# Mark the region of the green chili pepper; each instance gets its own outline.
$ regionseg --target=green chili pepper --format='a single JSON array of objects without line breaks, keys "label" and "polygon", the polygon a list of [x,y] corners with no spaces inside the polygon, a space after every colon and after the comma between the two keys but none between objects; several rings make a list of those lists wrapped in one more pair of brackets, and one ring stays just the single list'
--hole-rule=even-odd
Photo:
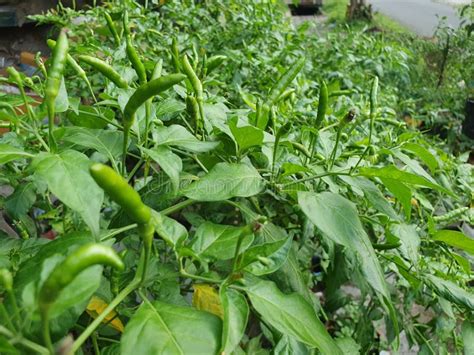
[{"label": "green chili pepper", "polygon": [[310,153],[305,146],[299,143],[295,142],[290,142],[293,147],[300,152],[307,158],[311,158],[311,154]]},{"label": "green chili pepper", "polygon": [[193,68],[189,62],[188,58],[185,54],[182,61],[182,68],[192,86],[198,104],[201,124],[200,126],[203,126],[205,121],[205,117],[203,101],[203,86],[201,81],[196,74]]},{"label": "green chili pepper", "polygon": [[188,95],[186,98],[186,107],[189,114],[191,118],[191,120],[195,122],[195,132],[198,133],[202,125],[201,124],[200,116],[199,111],[199,106],[197,100],[192,96]]},{"label": "green chili pepper", "polygon": [[334,90],[336,91],[332,91],[329,95],[329,97],[345,96],[348,95],[352,94],[355,91],[351,90]]},{"label": "green chili pepper", "polygon": [[63,289],[72,282],[77,275],[92,265],[103,264],[111,266],[120,270],[124,270],[124,264],[120,258],[111,247],[106,246],[99,244],[92,243],[81,246],[68,256],[65,260],[55,267],[43,284],[39,293],[39,305],[42,310],[47,309],[57,298]]},{"label": "green chili pepper", "polygon": [[139,87],[130,98],[125,106],[123,120],[124,133],[123,150],[123,170],[125,173],[125,162],[130,131],[131,128],[135,120],[136,112],[141,105],[154,96],[164,91],[183,80],[186,76],[182,74],[171,74],[151,81]]},{"label": "green chili pepper", "polygon": [[187,56],[185,55],[184,54],[182,62],[183,66],[183,70],[191,84],[196,96],[196,98],[198,101],[203,99],[203,87],[201,82],[190,63]]},{"label": "green chili pepper", "polygon": [[304,66],[305,62],[305,58],[301,57],[296,63],[281,76],[277,82],[272,88],[269,95],[268,100],[271,105],[275,103],[282,93],[284,92]]},{"label": "green chili pepper", "polygon": [[56,147],[53,134],[55,111],[55,100],[58,95],[60,87],[68,52],[68,41],[65,30],[62,30],[59,35],[56,45],[53,50],[51,61],[48,72],[48,77],[45,86],[45,92],[44,101],[47,107],[49,124],[49,141],[52,148]]},{"label": "green chili pepper", "polygon": [[139,224],[145,224],[151,219],[151,209],[143,203],[138,193],[129,185],[125,179],[111,168],[98,162],[90,167],[90,171],[91,175],[99,186],[103,189],[112,200],[122,207],[126,214],[135,222]]},{"label": "green chili pepper", "polygon": [[172,41],[171,52],[172,60],[174,68],[177,73],[181,72],[181,65],[179,57],[179,52],[178,43],[176,38],[173,38]]},{"label": "green chili pepper", "polygon": [[351,172],[355,170],[359,165],[369,150],[372,143],[372,138],[375,124],[378,89],[379,78],[375,76],[371,86],[370,97],[370,107],[369,105],[370,113],[369,111],[370,124],[367,148],[364,150],[356,164],[351,168]]},{"label": "green chili pepper", "polygon": [[321,125],[326,115],[327,110],[328,106],[328,91],[326,83],[322,80],[319,96],[318,108],[317,115],[315,123],[315,128],[318,129]]},{"label": "green chili pepper", "polygon": [[132,126],[135,119],[135,114],[139,107],[152,97],[155,96],[182,81],[186,76],[182,74],[171,74],[151,81],[139,87],[130,98],[127,103],[124,110],[124,121],[123,123],[124,127],[129,129]]},{"label": "green chili pepper", "polygon": [[379,250],[388,250],[395,249],[401,246],[401,242],[397,242],[393,243],[377,244],[374,244],[372,245],[374,249]]},{"label": "green chili pepper", "polygon": [[115,24],[110,15],[107,11],[104,11],[103,14],[110,32],[113,36],[117,46],[120,45],[120,38],[117,31]]},{"label": "green chili pepper", "polygon": [[144,64],[140,59],[138,54],[135,48],[132,43],[129,26],[128,21],[128,12],[125,10],[123,18],[123,23],[126,42],[126,53],[129,60],[138,76],[140,85],[147,82],[146,70]]},{"label": "green chili pepper", "polygon": [[128,84],[122,77],[118,72],[116,72],[114,68],[104,61],[94,57],[85,55],[81,55],[77,58],[81,61],[91,66],[111,81],[118,87],[124,89],[128,88]]},{"label": "green chili pepper", "polygon": [[[77,74],[86,84],[93,97],[94,101],[96,101],[96,100],[92,87],[88,78],[85,71],[82,68],[70,54],[67,54],[66,58],[67,62],[67,63]],[[47,45],[48,45],[50,49],[54,50],[56,43],[57,42],[51,39],[47,39]]]},{"label": "green chili pepper", "polygon": [[77,249],[58,265],[54,268],[45,281],[40,289],[38,299],[42,322],[43,334],[45,343],[52,355],[54,352],[49,327],[49,309],[58,297],[63,289],[72,282],[77,275],[89,267],[94,265],[101,264],[107,265],[122,270],[124,269],[124,264],[120,258],[111,247],[106,246],[99,244],[91,243],[82,246]]},{"label": "green chili pepper", "polygon": [[4,286],[3,287],[7,292],[11,292],[13,288],[13,278],[11,273],[8,269],[4,268],[0,269],[0,286]]}]

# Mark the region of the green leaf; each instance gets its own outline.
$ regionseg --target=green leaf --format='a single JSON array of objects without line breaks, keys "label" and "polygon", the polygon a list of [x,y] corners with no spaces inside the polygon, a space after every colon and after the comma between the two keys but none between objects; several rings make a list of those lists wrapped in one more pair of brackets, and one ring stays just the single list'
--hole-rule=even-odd
[{"label": "green leaf", "polygon": [[364,195],[373,207],[378,211],[386,215],[394,220],[400,220],[400,218],[391,205],[380,191],[378,187],[373,183],[369,180],[364,178],[358,177],[341,176],[341,179],[348,183],[351,186],[355,186],[363,191]]},{"label": "green leaf", "polygon": [[288,295],[282,293],[273,282],[267,281],[259,280],[244,288],[252,304],[252,305],[265,321],[282,333],[287,334],[306,344],[317,348],[324,354],[342,354],[342,353],[317,316],[310,304],[306,302],[302,296],[296,293]]},{"label": "green leaf", "polygon": [[103,199],[103,191],[94,181],[88,171],[91,161],[84,155],[76,151],[69,150],[57,154],[47,153],[43,153],[39,155],[33,160],[32,165],[36,175],[40,178],[46,181],[49,189],[53,194],[67,206],[80,215],[94,234],[98,234],[99,228],[100,211]]},{"label": "green leaf", "polygon": [[249,308],[245,297],[239,292],[235,290],[224,287],[220,289],[220,298],[224,313],[222,335],[222,344],[219,353],[224,354],[232,354],[233,350],[238,346],[245,332],[249,314]]},{"label": "green leaf", "polygon": [[298,192],[298,202],[302,210],[309,219],[319,229],[332,241],[347,248],[347,252],[351,253],[355,253],[359,261],[359,266],[367,281],[381,299],[382,303],[389,312],[398,337],[398,323],[393,306],[390,299],[390,294],[386,284],[383,272],[369,238],[360,221],[357,210],[354,204],[348,200],[337,194],[326,192],[319,194],[308,192]]},{"label": "green leaf", "polygon": [[166,242],[173,247],[179,246],[187,237],[188,233],[185,227],[178,222],[173,219],[163,215],[153,210],[151,222],[155,228],[155,232]]},{"label": "green leaf", "polygon": [[313,352],[308,348],[308,346],[298,341],[294,338],[287,335],[283,335],[276,345],[273,351],[273,355],[291,355],[295,354],[302,355],[309,355]]},{"label": "green leaf", "polygon": [[33,182],[29,181],[22,184],[17,187],[13,194],[8,197],[5,202],[5,207],[8,213],[13,217],[17,219],[26,214],[36,201],[36,190]]},{"label": "green leaf", "polygon": [[163,121],[168,121],[172,119],[178,115],[178,114],[186,109],[186,105],[182,102],[178,101],[173,98],[168,98],[156,104],[156,117]]},{"label": "green leaf", "polygon": [[20,294],[26,285],[39,279],[40,270],[39,270],[38,265],[40,265],[48,258],[56,254],[63,255],[69,254],[75,247],[88,243],[93,242],[94,238],[89,233],[81,232],[82,233],[77,233],[66,235],[49,242],[41,247],[34,256],[30,257],[23,262],[15,276],[14,283],[16,292]]},{"label": "green leaf", "polygon": [[396,236],[402,243],[400,247],[403,256],[408,259],[413,263],[416,264],[418,260],[419,254],[420,238],[416,230],[416,226],[412,225],[402,224],[396,224],[391,226],[390,230],[392,234]]},{"label": "green leaf", "polygon": [[110,161],[113,161],[122,155],[123,145],[123,132],[108,130],[98,130],[79,127],[66,127],[62,139],[66,141],[88,149],[93,149],[102,154],[108,157]]},{"label": "green leaf", "polygon": [[168,304],[158,301],[152,303],[148,302],[143,303],[127,324],[121,339],[121,354],[127,355],[132,354],[215,354],[220,348],[222,323],[218,317],[210,313],[189,307]]},{"label": "green leaf", "polygon": [[429,181],[435,184],[436,184],[436,180],[423,168],[419,162],[411,158],[397,149],[394,149],[391,151],[393,155],[403,162],[414,174],[421,176],[425,178]]},{"label": "green leaf", "polygon": [[243,255],[239,266],[249,272],[255,275],[263,275],[272,273],[279,269],[286,261],[292,245],[292,238],[287,238],[272,242],[268,242],[250,247]]},{"label": "green leaf", "polygon": [[[287,259],[284,263],[271,277],[277,284],[280,289],[296,292],[303,296],[305,300],[311,304],[315,310],[319,310],[321,306],[315,297],[313,292],[309,288],[307,284],[305,275],[302,272],[298,261],[296,252],[294,248],[290,248]],[[260,236],[267,242],[273,242],[289,238],[285,230],[272,223],[265,223],[260,231]],[[249,221],[255,220],[258,216],[258,214],[251,210],[248,206],[243,203],[235,203],[235,206],[238,207]]]},{"label": "green leaf", "polygon": [[[73,233],[75,234],[65,235],[50,242],[40,247],[38,251],[31,257],[25,260],[20,266],[14,280],[15,290],[18,299],[22,299],[22,305],[25,309],[26,313],[32,315],[37,311],[37,291],[39,286],[39,282],[44,281],[53,267],[63,260],[65,256],[80,246],[95,240],[89,233]],[[52,307],[50,312],[52,318],[50,322],[52,333],[59,337],[64,336],[72,326],[76,323],[78,318],[85,311],[89,299],[100,285],[102,274],[102,266],[96,266],[87,269],[81,273],[66,287],[65,287]],[[39,333],[41,329],[41,325],[38,319],[34,318],[30,326],[29,332],[34,333]]]},{"label": "green leaf", "polygon": [[[225,260],[233,258],[239,237],[245,229],[245,227],[237,227],[229,225],[223,225],[206,222],[200,225],[197,229],[193,240],[192,249],[199,255],[206,258],[210,258],[220,260]],[[247,249],[251,244],[254,238],[253,234],[248,234],[242,239],[242,243],[240,249],[241,252]]]},{"label": "green leaf", "polygon": [[471,319],[467,319],[463,322],[462,327],[462,335],[464,346],[464,354],[468,355],[469,354],[474,354],[474,323]]},{"label": "green leaf", "polygon": [[384,185],[395,197],[395,198],[399,200],[404,210],[406,219],[410,221],[411,211],[411,203],[412,193],[411,189],[401,182],[394,179],[386,178],[381,178],[381,180]]},{"label": "green leaf", "polygon": [[69,99],[68,94],[66,89],[64,77],[61,77],[61,81],[58,94],[56,97],[55,102],[55,112],[58,113],[66,112],[68,110],[69,106]]},{"label": "green leaf", "polygon": [[20,351],[15,348],[9,341],[9,340],[1,335],[0,336],[0,354],[4,354],[5,355],[10,354],[19,355],[20,353]]},{"label": "green leaf", "polygon": [[450,281],[437,277],[433,275],[426,275],[424,279],[427,286],[433,290],[437,295],[446,299],[454,303],[464,307],[471,311],[474,311],[474,294],[468,292],[460,287],[456,284]]},{"label": "green leaf", "polygon": [[69,121],[76,126],[88,128],[93,129],[103,129],[108,125],[107,121],[112,121],[114,118],[114,113],[111,109],[107,108],[89,106],[85,105],[80,105],[77,111],[72,110],[68,111],[66,116]]},{"label": "green leaf", "polygon": [[206,152],[212,150],[219,145],[219,142],[206,142],[198,140],[195,136],[188,131],[183,126],[177,125],[172,125],[170,126],[160,126],[155,129],[154,136],[154,140],[157,145],[174,146],[193,152],[197,153]]},{"label": "green leaf", "polygon": [[453,193],[445,188],[428,180],[427,178],[415,174],[400,170],[393,165],[389,165],[381,168],[360,168],[359,175],[370,177],[374,177],[391,179],[405,184],[417,186],[425,187],[437,190],[453,196]]},{"label": "green leaf", "polygon": [[[102,266],[96,265],[86,269],[77,275],[61,292],[56,300],[51,307],[50,311],[50,317],[53,318],[59,316],[68,311],[73,311],[77,317],[84,311],[90,298],[99,287],[100,285],[102,273]],[[52,268],[58,265],[66,256],[57,254],[56,255],[44,261],[41,276],[43,282],[52,271]]]},{"label": "green leaf", "polygon": [[431,152],[427,149],[421,145],[414,143],[407,143],[402,146],[403,149],[411,152],[414,154],[426,164],[432,173],[436,172],[435,171],[438,167],[439,166],[438,162]]},{"label": "green leaf", "polygon": [[183,191],[184,195],[189,198],[200,201],[220,201],[236,197],[249,197],[257,194],[261,192],[265,186],[265,182],[254,167],[240,163],[241,164],[229,163],[217,163],[209,173],[187,187]]},{"label": "green leaf", "polygon": [[250,148],[254,146],[260,146],[263,141],[264,135],[262,130],[252,126],[247,126],[237,127],[235,123],[232,122],[229,126],[234,137],[238,145],[240,152]]},{"label": "green leaf", "polygon": [[361,354],[361,347],[353,338],[349,337],[343,337],[345,338],[340,338],[336,339],[336,342],[339,347],[343,352],[346,355],[357,355]]},{"label": "green leaf", "polygon": [[158,146],[152,149],[141,148],[141,150],[147,154],[150,158],[156,162],[170,179],[173,186],[174,190],[178,190],[180,182],[180,174],[182,170],[182,161],[180,157],[172,152],[171,149],[165,146]]},{"label": "green leaf", "polygon": [[461,232],[449,230],[440,230],[435,233],[433,237],[434,240],[443,242],[453,247],[458,248],[464,250],[474,256],[474,240],[465,235]]},{"label": "green leaf", "polygon": [[34,155],[26,152],[21,149],[15,147],[7,144],[0,143],[0,164],[4,164],[17,159],[29,158],[33,158],[35,156]]}]

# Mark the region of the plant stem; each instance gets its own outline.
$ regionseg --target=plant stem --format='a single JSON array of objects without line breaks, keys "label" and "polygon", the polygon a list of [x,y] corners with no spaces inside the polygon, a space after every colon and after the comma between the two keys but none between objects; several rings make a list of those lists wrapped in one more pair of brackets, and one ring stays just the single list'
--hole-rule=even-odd
[{"label": "plant stem", "polygon": [[78,350],[87,339],[95,330],[108,315],[132,292],[137,288],[139,284],[139,280],[134,279],[131,283],[120,292],[109,304],[102,313],[97,316],[94,320],[74,342],[72,346],[69,354],[71,355],[78,351]]},{"label": "plant stem", "polygon": [[232,272],[234,273],[237,269],[239,267],[240,261],[239,256],[242,242],[246,235],[252,233],[251,227],[248,224],[239,235],[236,246],[232,265]]},{"label": "plant stem", "polygon": [[43,354],[45,355],[50,353],[47,349],[40,345],[22,337],[11,332],[6,328],[1,325],[0,326],[0,334],[4,335],[10,339],[12,343],[18,343],[26,347],[27,348],[32,350],[39,354]]},{"label": "plant stem", "polygon": [[331,171],[331,172],[322,173],[317,175],[315,175],[305,178],[293,181],[289,183],[283,184],[282,187],[285,188],[292,185],[300,183],[309,181],[323,177],[327,176],[340,175],[350,176],[351,174],[350,172],[338,171],[340,172],[335,171]]},{"label": "plant stem", "polygon": [[2,318],[5,318],[5,321],[10,329],[11,331],[15,330],[15,328],[7,312],[3,303],[0,303],[0,314]]},{"label": "plant stem", "polygon": [[182,209],[197,202],[197,201],[189,199],[182,201],[172,206],[167,208],[160,211],[158,212],[161,214],[166,216],[171,214],[177,212]]},{"label": "plant stem", "polygon": [[225,281],[223,280],[221,280],[209,278],[202,276],[191,274],[187,273],[184,268],[182,261],[182,258],[177,255],[177,257],[179,260],[179,271],[181,275],[181,276],[197,280],[204,281],[210,283],[221,283]]},{"label": "plant stem", "polygon": [[97,336],[96,333],[93,333],[91,337],[94,351],[95,355],[100,355],[100,351],[97,340]]},{"label": "plant stem", "polygon": [[20,326],[21,317],[19,308],[14,294],[13,290],[11,290],[8,292],[8,296],[12,305],[14,313],[13,319],[15,319],[15,323],[19,326]]},{"label": "plant stem", "polygon": [[135,224],[131,224],[114,230],[101,237],[100,240],[102,242],[114,237],[115,236],[126,231],[133,229],[137,227],[137,226],[136,222]]},{"label": "plant stem", "polygon": [[150,125],[151,113],[151,109],[152,99],[150,99],[145,102],[146,117],[145,118],[145,127],[144,140],[143,144],[146,148],[148,143]]},{"label": "plant stem", "polygon": [[55,354],[55,353],[51,338],[49,324],[49,318],[48,309],[42,311],[41,321],[42,325],[42,329],[43,337],[45,344],[50,354]]},{"label": "plant stem", "polygon": [[338,147],[340,139],[342,132],[343,126],[339,126],[337,131],[335,144],[332,152],[330,157],[329,166],[329,170],[331,170],[334,164],[336,157]]}]

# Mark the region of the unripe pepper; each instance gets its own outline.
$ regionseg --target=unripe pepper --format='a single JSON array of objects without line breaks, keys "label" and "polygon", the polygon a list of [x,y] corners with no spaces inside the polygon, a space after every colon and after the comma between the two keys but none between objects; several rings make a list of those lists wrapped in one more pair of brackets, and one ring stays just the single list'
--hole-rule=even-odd
[{"label": "unripe pepper", "polygon": [[118,87],[124,89],[128,88],[128,84],[122,77],[114,68],[104,61],[94,57],[85,55],[81,55],[78,57],[79,61],[83,62],[91,66],[111,81]]},{"label": "unripe pepper", "polygon": [[305,57],[300,57],[294,65],[283,74],[272,88],[269,95],[268,100],[270,105],[273,105],[280,96],[287,88],[295,78],[302,69],[305,63]]},{"label": "unripe pepper", "polygon": [[111,168],[97,162],[90,167],[90,173],[99,186],[106,192],[113,201],[120,205],[127,215],[138,224],[138,231],[144,245],[144,260],[143,267],[141,271],[141,283],[145,278],[147,265],[151,251],[155,228],[151,220],[151,209],[143,203],[138,193],[129,185],[125,179]]},{"label": "unripe pepper", "polygon": [[60,33],[53,51],[51,61],[48,72],[48,76],[46,82],[44,101],[47,107],[49,124],[49,142],[51,147],[55,149],[55,143],[53,134],[55,110],[55,100],[58,95],[60,87],[68,52],[68,40],[65,32],[63,29]]},{"label": "unripe pepper", "polygon": [[103,14],[110,32],[114,38],[116,45],[120,45],[120,38],[117,31],[115,24],[110,15],[107,11],[104,11]]},{"label": "unripe pepper", "polygon": [[178,83],[182,81],[186,76],[182,74],[170,74],[151,81],[139,87],[130,98],[125,107],[124,112],[124,118],[123,122],[124,128],[128,128],[128,129],[132,126],[135,119],[135,114],[139,107],[152,97],[164,91]]},{"label": "unripe pepper", "polygon": [[140,85],[147,82],[146,71],[145,67],[143,63],[139,57],[137,52],[135,48],[132,43],[129,26],[128,19],[128,13],[129,12],[125,11],[123,17],[123,21],[124,31],[126,42],[126,53],[129,60],[138,76]]},{"label": "unripe pepper", "polygon": [[202,126],[200,118],[199,107],[197,100],[192,96],[188,95],[186,98],[186,108],[191,118],[191,120],[195,122],[195,133],[197,134]]},{"label": "unripe pepper", "polygon": [[111,247],[106,246],[99,244],[91,243],[82,246],[73,251],[65,260],[55,267],[43,284],[39,293],[39,306],[42,311],[46,311],[52,303],[56,300],[63,289],[73,281],[78,274],[93,265],[102,264],[111,266],[120,270],[124,270],[124,264],[120,258]]},{"label": "unripe pepper", "polygon": [[203,102],[203,86],[201,81],[198,77],[190,63],[187,56],[185,54],[182,61],[182,68],[192,86],[196,99],[199,108],[200,120],[203,127],[205,120],[205,116]]},{"label": "unripe pepper", "polygon": [[49,275],[43,284],[39,292],[38,301],[42,323],[44,342],[51,354],[55,353],[51,339],[49,327],[49,311],[51,306],[59,296],[62,290],[72,282],[76,277],[80,273],[91,266],[99,264],[107,265],[122,270],[124,269],[124,264],[120,258],[111,247],[106,246],[99,244],[91,243],[79,247],[64,259],[61,263],[57,265]]},{"label": "unripe pepper", "polygon": [[319,98],[317,115],[315,123],[315,128],[318,129],[321,125],[326,115],[328,106],[328,90],[325,81],[322,81],[320,91]]},{"label": "unripe pepper", "polygon": [[[67,62],[67,63],[77,74],[86,84],[91,93],[93,97],[94,101],[96,101],[96,100],[92,87],[88,78],[87,77],[86,73],[82,68],[70,54],[67,54],[66,58]],[[47,42],[48,47],[53,50],[56,46],[56,41],[52,40],[53,39],[48,39]]]},{"label": "unripe pepper", "polygon": [[135,222],[139,224],[145,224],[151,219],[151,209],[143,203],[139,194],[127,182],[124,178],[108,166],[99,163],[95,163],[90,168],[91,175],[99,186],[103,189],[112,200],[122,207],[126,214]]}]

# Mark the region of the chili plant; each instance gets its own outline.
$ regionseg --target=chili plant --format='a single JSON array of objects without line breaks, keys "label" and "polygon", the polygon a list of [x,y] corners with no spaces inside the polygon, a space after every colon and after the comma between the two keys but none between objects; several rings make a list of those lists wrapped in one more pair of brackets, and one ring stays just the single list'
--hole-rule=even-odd
[{"label": "chili plant", "polygon": [[225,353],[365,353],[386,350],[433,352],[468,351],[472,345],[474,297],[470,291],[473,240],[467,235],[472,224],[472,166],[466,163],[467,155],[452,156],[441,142],[410,128],[397,116],[398,85],[408,79],[407,50],[376,34],[353,28],[328,33],[324,39],[301,28],[292,29],[279,6],[269,2],[228,0],[223,2],[112,2],[79,12],[64,8],[35,18],[61,27],[50,58],[31,79],[9,68],[9,83],[18,87],[21,96],[2,97],[0,117],[9,131],[0,138],[1,179],[4,187],[0,255],[0,342],[7,353],[43,353],[202,354]]}]

